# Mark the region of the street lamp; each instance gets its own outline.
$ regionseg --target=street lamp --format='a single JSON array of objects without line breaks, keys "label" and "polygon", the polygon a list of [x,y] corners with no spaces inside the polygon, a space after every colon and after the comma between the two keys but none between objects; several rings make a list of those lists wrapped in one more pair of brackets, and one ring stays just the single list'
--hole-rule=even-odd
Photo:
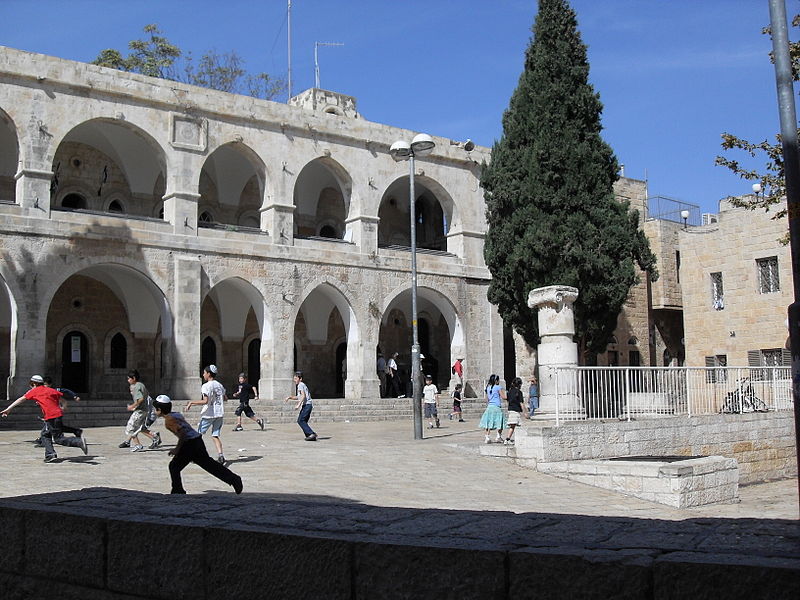
[{"label": "street lamp", "polygon": [[410,144],[402,140],[394,142],[390,148],[390,154],[396,162],[410,160],[409,180],[410,184],[409,200],[412,286],[411,284],[412,304],[412,347],[411,351],[412,373],[412,402],[414,430],[414,439],[423,439],[421,404],[420,367],[420,349],[418,337],[417,308],[417,275],[416,252],[416,218],[414,180],[415,176],[415,157],[423,157],[428,155],[433,151],[435,144],[431,136],[421,133],[414,137]]},{"label": "street lamp", "polygon": [[684,225],[684,230],[688,229],[687,228],[687,222],[690,215],[690,212],[687,210],[682,210],[680,213],[681,218],[683,219]]},{"label": "street lamp", "polygon": [[757,197],[762,193],[763,189],[761,184],[759,183],[754,183],[753,185],[752,183],[752,188],[753,194]]}]

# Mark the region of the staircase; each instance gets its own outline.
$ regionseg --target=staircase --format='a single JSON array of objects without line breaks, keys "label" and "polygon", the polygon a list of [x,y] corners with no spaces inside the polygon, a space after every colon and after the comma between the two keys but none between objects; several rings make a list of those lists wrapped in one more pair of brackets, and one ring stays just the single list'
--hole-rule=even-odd
[{"label": "staircase", "polygon": [[[374,398],[351,400],[342,398],[324,399],[313,398],[313,422],[355,422],[412,419],[411,399],[407,398]],[[130,396],[107,395],[84,399],[79,402],[68,402],[64,417],[64,424],[84,428],[117,426],[124,427],[130,415],[126,408]],[[266,417],[268,423],[295,423],[298,411],[294,410],[295,402],[270,399],[259,399],[250,403],[258,418]],[[37,430],[41,428],[40,409],[32,402],[26,402],[14,408],[8,417],[0,421],[0,430]],[[476,421],[483,412],[485,405],[483,399],[467,398],[462,400],[462,409],[469,420]],[[448,396],[438,401],[439,419],[446,420],[453,407]],[[235,422],[234,410],[239,406],[237,400],[229,400],[225,407],[225,422]],[[199,408],[193,407],[189,414],[191,422],[199,418]],[[175,401],[174,406],[177,411],[183,412],[184,401]]]}]

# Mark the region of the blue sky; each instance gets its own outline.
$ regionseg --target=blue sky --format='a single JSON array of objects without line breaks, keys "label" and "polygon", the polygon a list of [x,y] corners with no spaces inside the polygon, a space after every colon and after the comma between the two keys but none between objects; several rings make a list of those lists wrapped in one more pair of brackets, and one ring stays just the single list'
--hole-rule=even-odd
[{"label": "blue sky", "polygon": [[[720,134],[727,131],[752,140],[770,139],[779,128],[773,67],[768,58],[772,42],[760,31],[769,21],[768,0],[572,0],[591,65],[590,79],[604,104],[604,135],[630,178],[648,179],[650,195],[663,195],[700,205],[703,212],[716,212],[719,198],[749,192],[750,186],[713,162],[720,149]],[[458,140],[470,139],[489,147],[502,133],[501,118],[519,78],[536,11],[534,0],[292,0],[293,88],[295,92],[314,86],[314,42],[340,42],[345,46],[319,48],[321,87],[355,96],[363,118]],[[126,49],[128,40],[140,37],[143,25],[156,22],[174,44],[197,55],[208,49],[234,50],[244,57],[250,70],[285,76],[287,67],[286,0],[56,0],[0,0],[0,44],[78,61],[91,61],[104,48]],[[800,0],[786,0],[788,15],[800,12]]]}]

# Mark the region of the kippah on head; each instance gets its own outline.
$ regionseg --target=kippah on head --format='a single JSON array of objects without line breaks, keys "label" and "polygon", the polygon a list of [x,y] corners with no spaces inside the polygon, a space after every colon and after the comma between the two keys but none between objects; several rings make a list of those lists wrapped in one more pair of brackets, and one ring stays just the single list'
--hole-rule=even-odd
[{"label": "kippah on head", "polygon": [[244,372],[240,372],[242,373],[239,373],[238,377],[241,378],[245,378],[247,377],[245,373]]},{"label": "kippah on head", "polygon": [[33,375],[30,379],[31,382],[38,383],[44,383],[42,376],[38,375]]},{"label": "kippah on head", "polygon": [[216,365],[212,364],[208,367],[209,372],[216,374],[218,371],[218,369]]},{"label": "kippah on head", "polygon": [[163,395],[159,395],[155,398],[154,402],[158,404],[165,404],[170,403],[172,402],[170,397],[162,394]]}]

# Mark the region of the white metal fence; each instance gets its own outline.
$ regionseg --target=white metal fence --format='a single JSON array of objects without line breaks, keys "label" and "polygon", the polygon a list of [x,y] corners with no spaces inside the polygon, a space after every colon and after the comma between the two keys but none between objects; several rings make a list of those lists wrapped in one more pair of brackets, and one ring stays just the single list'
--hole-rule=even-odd
[{"label": "white metal fence", "polygon": [[542,390],[542,400],[553,393],[556,420],[617,419],[628,420],[640,417],[666,415],[695,415],[725,413],[742,413],[792,410],[791,369],[786,367],[548,367],[549,372],[539,374],[549,380],[548,390]]}]

